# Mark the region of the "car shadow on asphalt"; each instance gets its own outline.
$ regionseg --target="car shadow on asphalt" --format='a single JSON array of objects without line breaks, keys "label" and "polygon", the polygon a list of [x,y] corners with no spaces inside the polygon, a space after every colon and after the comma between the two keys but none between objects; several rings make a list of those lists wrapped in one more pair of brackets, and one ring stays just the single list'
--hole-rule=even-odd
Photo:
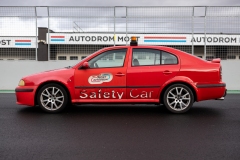
[{"label": "car shadow on asphalt", "polygon": [[[129,115],[138,115],[146,116],[144,115],[153,116],[167,116],[171,115],[178,116],[190,116],[188,117],[195,116],[193,117],[200,116],[221,116],[222,112],[222,111],[217,108],[210,107],[206,106],[196,105],[191,108],[188,112],[181,114],[175,114],[170,112],[162,105],[146,105],[143,104],[139,105],[76,105],[67,107],[65,110],[59,113],[55,113],[55,114],[63,116],[70,116],[91,115],[114,115],[122,115],[120,116]],[[26,114],[43,115],[47,114],[51,115],[53,113],[47,113],[41,110],[40,107],[24,107],[17,112],[22,115]]]}]

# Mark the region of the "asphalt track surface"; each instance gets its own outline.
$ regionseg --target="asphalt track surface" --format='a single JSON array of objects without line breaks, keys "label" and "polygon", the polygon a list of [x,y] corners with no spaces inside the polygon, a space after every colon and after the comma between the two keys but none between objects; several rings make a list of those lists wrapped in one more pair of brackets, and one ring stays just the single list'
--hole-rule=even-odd
[{"label": "asphalt track surface", "polygon": [[147,105],[118,105],[114,106],[98,105],[84,105],[71,108],[60,114],[50,114],[42,112],[38,107],[30,107],[15,105],[15,94],[0,94],[0,159],[3,160],[25,159],[23,160],[48,159],[53,159],[99,160],[112,160],[116,159],[121,160],[171,160],[178,159],[185,160],[212,159],[220,160],[224,159],[229,160],[240,160],[240,94],[233,95],[228,95],[224,101],[207,101],[195,103],[192,109],[185,114],[180,115],[169,113],[163,106]]}]

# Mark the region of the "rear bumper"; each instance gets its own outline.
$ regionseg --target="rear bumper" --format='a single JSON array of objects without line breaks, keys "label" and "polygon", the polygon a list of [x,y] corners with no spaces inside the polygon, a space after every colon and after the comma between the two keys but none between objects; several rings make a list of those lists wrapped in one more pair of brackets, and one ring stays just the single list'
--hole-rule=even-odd
[{"label": "rear bumper", "polygon": [[21,86],[20,88],[20,86],[16,88],[15,91],[17,101],[16,103],[20,105],[24,105],[33,106],[35,105],[34,101],[35,93],[37,87],[33,86]]},{"label": "rear bumper", "polygon": [[226,89],[223,97],[225,97],[227,94],[227,89]]},{"label": "rear bumper", "polygon": [[226,84],[224,83],[218,83],[216,84],[197,84],[196,87],[199,88],[215,88],[222,87],[226,87]]},{"label": "rear bumper", "polygon": [[223,100],[226,95],[226,90],[227,92],[226,85],[225,83],[219,83],[217,84],[199,84],[197,85],[198,93],[198,101],[206,100],[215,99]]},{"label": "rear bumper", "polygon": [[223,97],[216,99],[217,100],[224,100],[226,95],[227,95],[227,88],[225,91],[225,95],[224,93]]}]

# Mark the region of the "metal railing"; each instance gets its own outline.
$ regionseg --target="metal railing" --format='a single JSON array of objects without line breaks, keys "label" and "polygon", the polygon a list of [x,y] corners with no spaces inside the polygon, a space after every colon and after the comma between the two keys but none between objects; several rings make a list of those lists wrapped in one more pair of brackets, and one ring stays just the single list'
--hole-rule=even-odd
[{"label": "metal railing", "polygon": [[[224,7],[207,6],[179,7],[129,7],[125,6],[107,7],[66,7],[58,6],[54,7],[42,6],[34,6],[32,7],[0,7],[0,60],[37,60],[40,54],[39,47],[39,43],[43,42],[47,47],[47,54],[48,60],[78,60],[104,47],[116,45],[124,45],[129,44],[129,37],[133,35],[139,36],[139,44],[160,45],[168,46],[176,48],[206,59],[218,58],[225,59],[240,59],[240,6]],[[38,27],[46,27],[47,31],[44,35],[38,35],[39,31]]]}]

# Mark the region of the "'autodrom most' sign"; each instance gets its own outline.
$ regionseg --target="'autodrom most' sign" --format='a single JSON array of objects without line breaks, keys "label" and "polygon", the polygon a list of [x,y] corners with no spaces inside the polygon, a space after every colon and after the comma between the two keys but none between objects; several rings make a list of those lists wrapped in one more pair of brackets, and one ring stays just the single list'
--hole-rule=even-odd
[{"label": "'autodrom most' sign", "polygon": [[36,37],[0,37],[0,48],[36,48]]},{"label": "'autodrom most' sign", "polygon": [[212,45],[232,45],[230,46],[240,45],[240,35],[233,35],[211,34],[207,34],[206,36],[203,34],[193,34],[195,35],[189,34],[107,34],[95,33],[97,34],[91,33],[49,33],[51,34],[47,34],[47,41],[49,44],[48,37],[50,40],[50,44],[82,44],[86,45],[90,44],[101,45],[111,45],[115,44],[118,45],[122,45],[129,44],[130,42],[130,37],[133,36],[137,36],[138,38],[138,43],[144,45],[193,45],[191,44],[198,45],[205,45],[203,44]]}]

